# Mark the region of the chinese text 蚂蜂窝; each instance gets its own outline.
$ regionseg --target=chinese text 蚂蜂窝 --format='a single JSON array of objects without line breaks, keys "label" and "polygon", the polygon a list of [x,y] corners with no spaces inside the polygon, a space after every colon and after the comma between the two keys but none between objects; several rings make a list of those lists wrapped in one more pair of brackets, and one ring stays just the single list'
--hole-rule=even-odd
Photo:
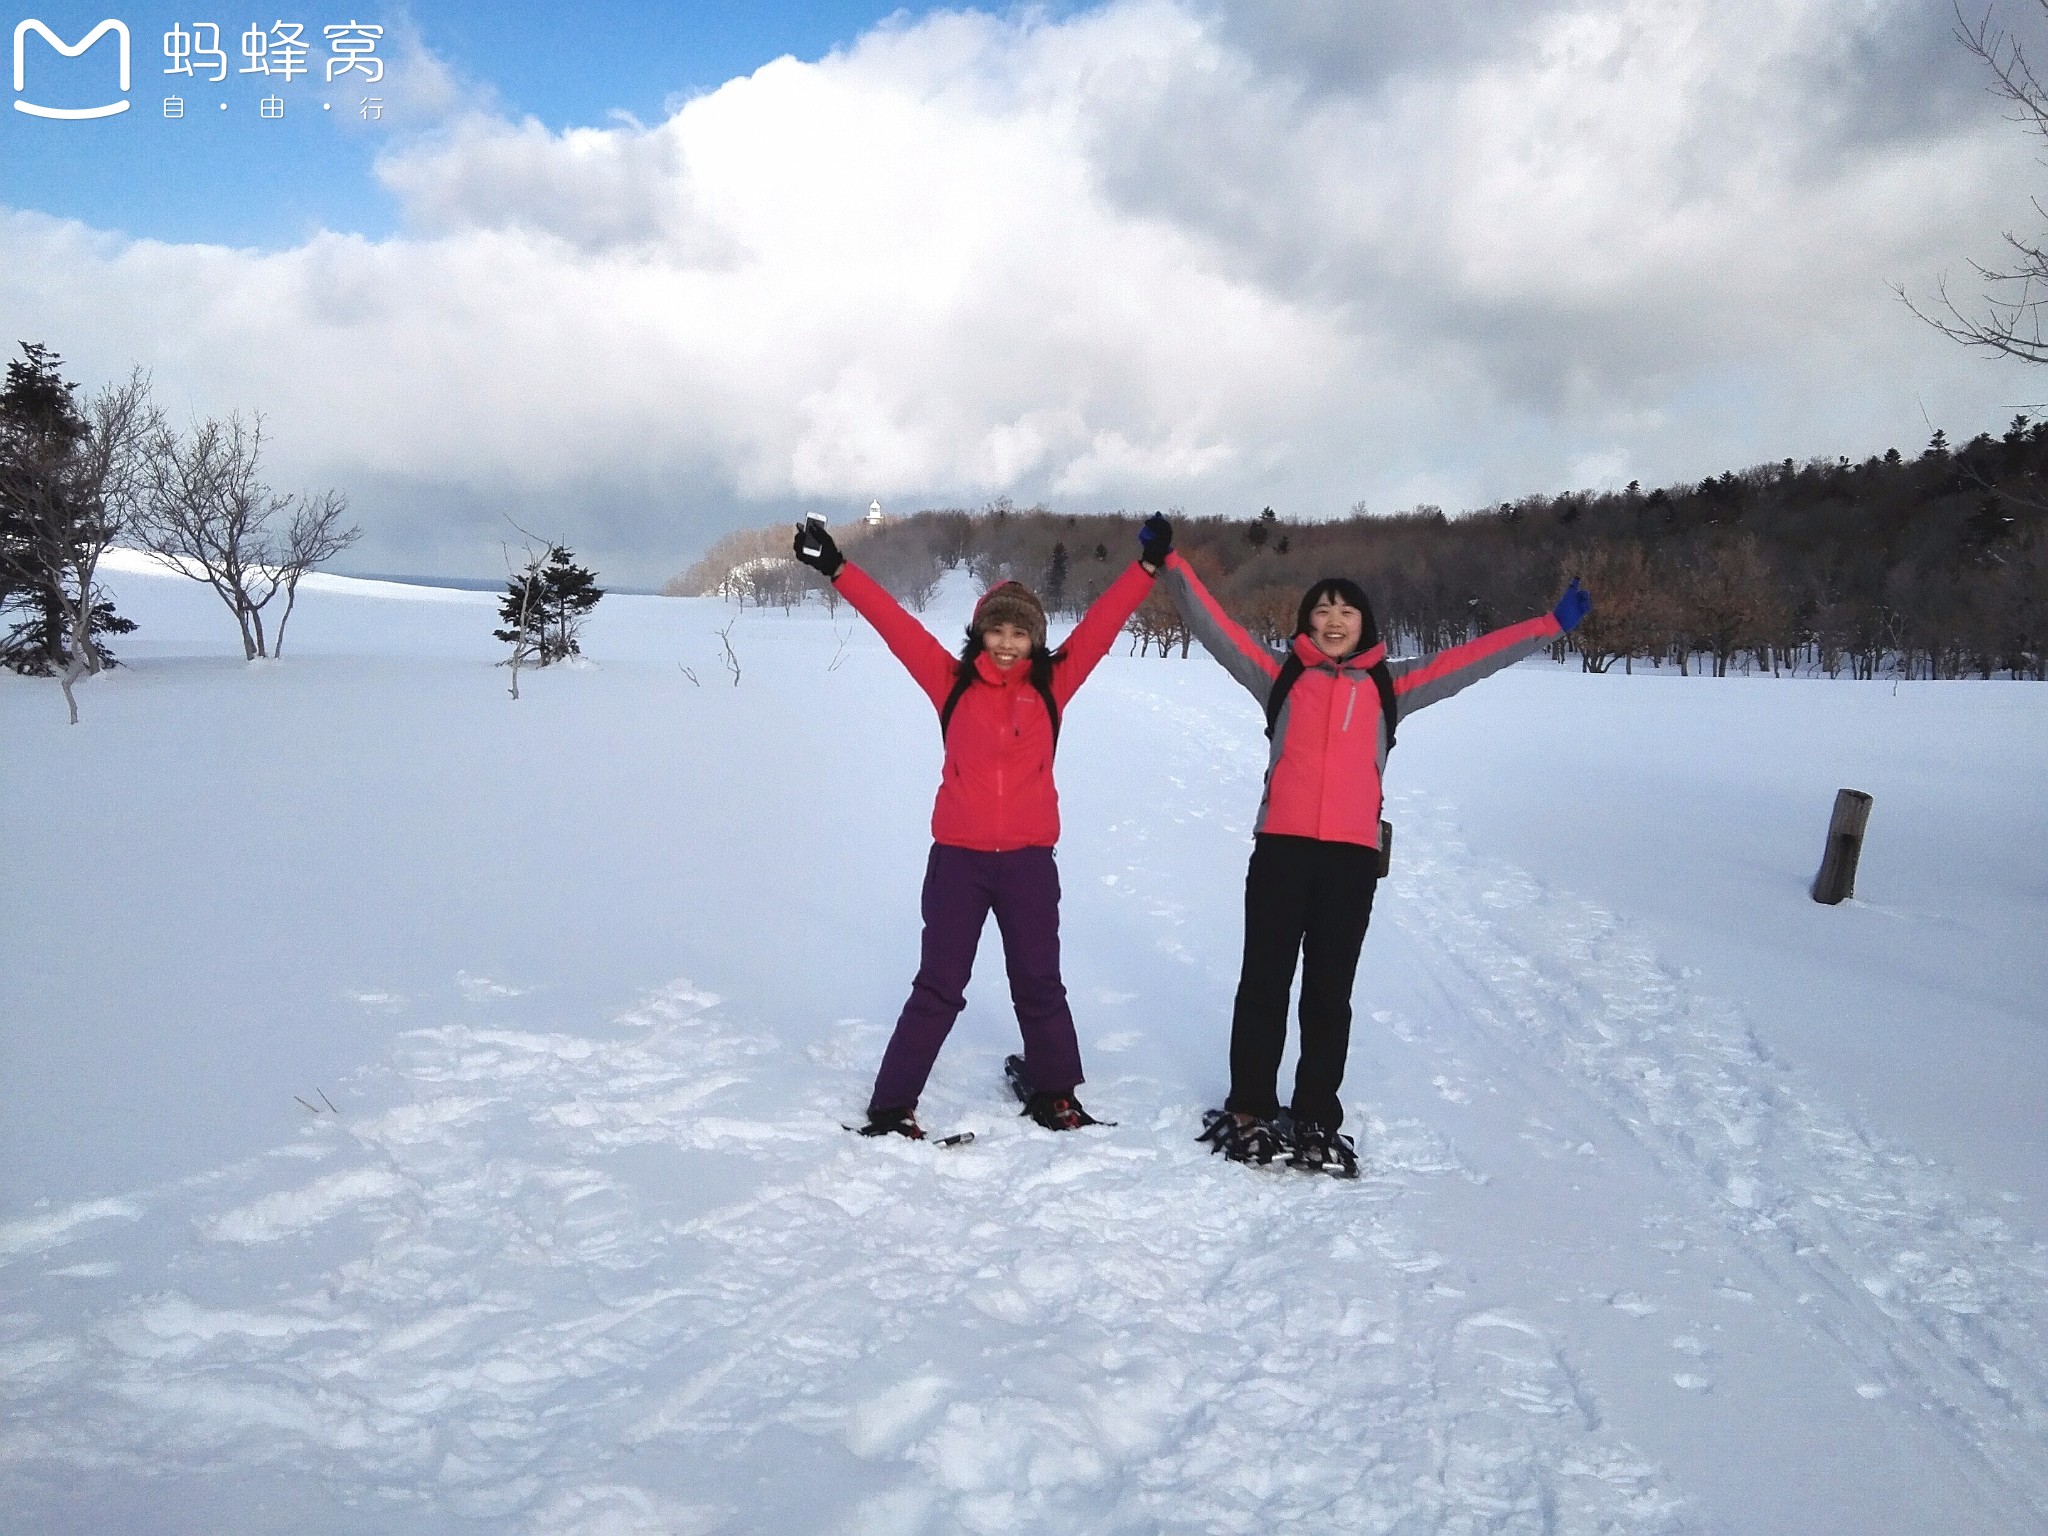
[{"label": "chinese text \u8682\u8702\u7a9d", "polygon": [[[259,75],[288,84],[311,71],[308,59],[313,50],[306,38],[307,24],[277,20],[267,29],[253,22],[239,39],[243,64],[238,73]],[[178,22],[164,35],[165,75],[202,75],[219,83],[226,79],[230,64],[221,43],[221,28],[216,22]],[[376,52],[384,27],[352,20],[320,28],[328,49],[323,75],[327,83],[349,73],[360,73],[368,84],[383,81],[384,61]]]}]

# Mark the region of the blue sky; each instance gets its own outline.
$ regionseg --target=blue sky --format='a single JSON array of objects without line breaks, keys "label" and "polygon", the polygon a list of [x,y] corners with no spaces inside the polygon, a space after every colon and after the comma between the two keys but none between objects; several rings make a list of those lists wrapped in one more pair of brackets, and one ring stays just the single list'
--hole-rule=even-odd
[{"label": "blue sky", "polygon": [[[1956,348],[1899,299],[1976,292],[1969,262],[1998,260],[2003,231],[2038,236],[2041,140],[2002,114],[1944,4],[1902,0],[1103,0],[1022,8],[595,4],[527,14],[463,0],[293,11],[315,49],[295,81],[246,73],[242,38],[277,11],[8,2],[4,37],[29,15],[74,43],[111,15],[131,28],[131,110],[88,123],[0,110],[0,340],[47,342],[87,389],[145,368],[174,419],[263,411],[268,471],[281,485],[340,488],[366,531],[357,568],[471,574],[496,569],[506,516],[572,544],[616,582],[658,583],[724,533],[802,513],[1016,504],[1310,518],[1435,506],[1454,513],[1539,491],[1667,485],[1764,462],[1915,449],[1937,425],[1958,441],[2039,405],[2040,379]],[[112,89],[113,47],[65,60],[31,34],[17,105],[94,106]],[[326,80],[326,26],[380,25],[384,81]],[[219,27],[226,79],[166,76],[165,33]]]},{"label": "blue sky", "polygon": [[[816,0],[803,4],[644,4],[615,0],[519,9],[467,0],[425,0],[405,7],[372,0],[262,0],[188,0],[176,5],[40,0],[26,7],[18,2],[1,10],[9,43],[24,18],[37,18],[72,45],[108,16],[125,22],[132,38],[130,110],[91,122],[45,120],[15,111],[0,112],[0,201],[144,238],[275,247],[322,228],[379,236],[394,228],[397,208],[371,175],[375,155],[410,126],[388,101],[380,118],[366,119],[362,101],[385,94],[360,67],[327,84],[324,27],[358,21],[385,28],[378,52],[395,70],[413,38],[476,101],[515,119],[531,116],[552,130],[606,123],[620,111],[652,124],[680,99],[705,92],[783,55],[817,59],[894,13],[907,20],[930,7],[900,9],[877,0]],[[77,59],[64,59],[32,32],[26,44],[26,99],[76,107],[118,98],[112,35]],[[311,68],[286,84],[269,74],[247,73],[242,41],[253,25],[267,32],[282,14],[304,26]],[[165,35],[204,22],[217,27],[227,78],[166,76]],[[282,118],[262,118],[259,104],[270,94],[284,102]],[[164,97],[182,96],[184,117],[166,120]]]}]

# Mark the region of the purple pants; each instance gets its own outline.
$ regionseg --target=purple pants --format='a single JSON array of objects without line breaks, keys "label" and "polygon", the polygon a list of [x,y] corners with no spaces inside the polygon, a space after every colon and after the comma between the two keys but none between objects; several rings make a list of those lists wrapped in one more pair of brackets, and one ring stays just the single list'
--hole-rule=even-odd
[{"label": "purple pants", "polygon": [[1012,999],[1023,1038],[1027,1075],[1036,1088],[1066,1093],[1083,1081],[1078,1046],[1059,966],[1059,878],[1052,848],[1044,846],[994,853],[935,843],[930,853],[922,895],[923,930],[920,967],[883,1058],[871,1100],[870,1109],[914,1109],[939,1052],[961,1008],[986,917],[993,911],[1001,934]]}]

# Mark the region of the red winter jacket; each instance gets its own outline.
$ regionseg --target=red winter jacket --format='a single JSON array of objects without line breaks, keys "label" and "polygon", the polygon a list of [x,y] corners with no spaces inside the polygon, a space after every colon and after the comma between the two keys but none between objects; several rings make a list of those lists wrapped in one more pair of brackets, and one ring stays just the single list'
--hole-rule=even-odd
[{"label": "red winter jacket", "polygon": [[[1030,682],[1027,660],[1000,669],[985,652],[976,658],[977,681],[961,695],[946,731],[944,765],[931,823],[935,842],[982,851],[1004,851],[1056,843],[1060,829],[1053,773],[1054,735],[1043,698]],[[834,581],[839,593],[872,624],[939,711],[952,691],[960,661],[861,568],[848,561]],[[1150,590],[1152,577],[1135,561],[1085,613],[1054,660],[1050,689],[1064,719],[1066,705]]]},{"label": "red winter jacket", "polygon": [[[1304,633],[1291,642],[1304,667],[1285,699],[1273,730],[1265,790],[1255,831],[1378,846],[1387,745],[1379,692],[1369,672],[1386,655],[1383,644],[1334,662]],[[1387,659],[1401,720],[1534,652],[1562,633],[1554,616],[1547,614],[1491,632],[1464,644],[1416,658]],[[1184,619],[1207,650],[1265,706],[1286,654],[1260,643],[1228,616],[1179,555],[1171,555],[1163,575]]]}]

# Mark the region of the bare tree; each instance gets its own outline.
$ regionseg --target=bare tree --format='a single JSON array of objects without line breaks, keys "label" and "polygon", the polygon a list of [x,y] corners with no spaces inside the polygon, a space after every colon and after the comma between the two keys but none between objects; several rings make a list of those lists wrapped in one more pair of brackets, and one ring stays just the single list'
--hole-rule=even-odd
[{"label": "bare tree", "polygon": [[[922,613],[936,594],[946,570],[927,538],[920,535],[899,537],[889,540],[862,540],[857,550],[862,568],[914,612]],[[982,584],[990,585],[995,577],[989,576]]]},{"label": "bare tree", "polygon": [[1126,624],[1126,629],[1138,642],[1137,652],[1141,656],[1147,654],[1151,645],[1156,642],[1161,659],[1169,657],[1173,645],[1179,645],[1183,658],[1188,657],[1193,633],[1164,586],[1154,586]]},{"label": "bare tree", "polygon": [[1578,576],[1598,599],[1584,622],[1569,637],[1569,647],[1579,651],[1584,672],[1605,673],[1617,659],[1632,674],[1634,658],[1656,659],[1677,650],[1683,656],[1687,642],[1680,640],[1680,605],[1669,568],[1651,560],[1639,541],[1602,539],[1573,551],[1559,563],[1559,582]]},{"label": "bare tree", "polygon": [[[2002,266],[1970,265],[1985,289],[1975,313],[1957,304],[1945,278],[1938,282],[1934,310],[1923,309],[1900,289],[1896,290],[1916,315],[1965,346],[2048,364],[2048,332],[2043,329],[2043,309],[2048,303],[2048,236],[2022,237],[2006,231],[2007,260]],[[2009,104],[2011,117],[2048,141],[2048,86],[2037,76],[2015,31],[1997,24],[1993,8],[1972,24],[1957,4],[1954,37],[1990,72],[1992,92]],[[2036,7],[2048,16],[2048,0],[2033,0]],[[2048,211],[2036,200],[2035,209],[2048,219]]]},{"label": "bare tree", "polygon": [[[143,443],[156,422],[146,375],[137,368],[124,383],[107,386],[90,398],[81,414],[64,399],[60,430],[10,432],[5,455],[0,455],[0,509],[4,509],[5,536],[0,541],[5,589],[25,591],[43,611],[46,648],[53,651],[37,668],[57,671],[73,725],[79,720],[74,685],[83,676],[100,672],[109,662],[96,630],[133,628],[115,619],[96,583],[98,565],[106,550],[121,536],[135,515]],[[29,352],[31,368],[56,361],[37,347]],[[67,398],[69,386],[56,385]]]},{"label": "bare tree", "polygon": [[[340,526],[347,502],[337,491],[299,495],[278,493],[260,479],[264,423],[260,413],[246,420],[237,411],[224,421],[209,418],[196,424],[186,437],[161,427],[151,439],[147,455],[147,483],[135,525],[144,548],[171,569],[210,586],[235,616],[248,660],[272,655],[262,613],[281,591],[288,595],[284,618],[288,620],[299,580],[310,570],[357,540],[360,529]],[[277,638],[280,648],[284,623],[281,619]]]},{"label": "bare tree", "polygon": [[1597,596],[1599,600],[1568,642],[1579,652],[1583,671],[1604,674],[1617,659],[1631,670],[1634,655],[1648,653],[1651,644],[1648,635],[1651,583],[1644,554],[1639,545],[1619,545],[1601,541],[1568,556],[1562,561],[1561,579],[1579,576]]},{"label": "bare tree", "polygon": [[741,665],[731,642],[731,631],[737,618],[736,614],[717,632],[721,640],[725,662],[731,674],[734,687],[738,687],[741,679]]},{"label": "bare tree", "polygon": [[524,567],[515,567],[509,545],[502,546],[508,575],[508,595],[501,604],[501,616],[506,622],[513,649],[505,663],[510,673],[509,695],[515,700],[519,699],[519,674],[522,666],[537,658],[541,648],[541,627],[536,621],[542,587],[541,574],[547,558],[546,551],[535,551],[532,534],[527,536]]},{"label": "bare tree", "polygon": [[1730,660],[1774,631],[1778,618],[1773,574],[1753,535],[1715,541],[1696,553],[1681,599],[1688,632],[1713,658],[1713,676],[1726,676]]},{"label": "bare tree", "polygon": [[664,596],[717,596],[745,600],[753,591],[752,574],[762,560],[779,561],[789,558],[789,524],[779,524],[767,529],[738,529],[721,536],[700,559],[685,572],[664,584]]},{"label": "bare tree", "polygon": [[309,494],[299,499],[286,532],[280,568],[286,601],[284,612],[279,618],[272,655],[282,657],[286,625],[295,605],[296,588],[303,576],[354,543],[360,536],[360,529],[353,525],[343,528],[341,521],[347,510],[346,497],[331,489],[316,496]]}]

